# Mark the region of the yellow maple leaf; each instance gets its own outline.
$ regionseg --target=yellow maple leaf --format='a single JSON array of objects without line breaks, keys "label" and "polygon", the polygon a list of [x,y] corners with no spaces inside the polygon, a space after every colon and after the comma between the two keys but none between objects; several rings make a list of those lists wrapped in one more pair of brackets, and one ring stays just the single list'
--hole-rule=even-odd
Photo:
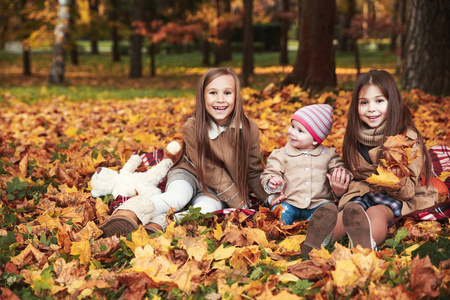
[{"label": "yellow maple leaf", "polygon": [[236,249],[236,246],[226,247],[226,249],[222,243],[214,252],[208,255],[208,259],[217,260],[221,260],[229,258],[232,256]]},{"label": "yellow maple leaf", "polygon": [[205,235],[201,235],[201,236],[194,237],[186,236],[181,239],[181,242],[182,246],[186,251],[190,259],[194,259],[198,261],[202,261],[204,256],[206,256],[206,255],[208,251],[208,246],[206,241],[206,237]]},{"label": "yellow maple leaf", "polygon": [[312,249],[312,250],[309,254],[310,257],[313,261],[321,263],[326,264],[328,260],[332,259],[332,257],[328,250],[326,250],[321,244],[321,249]]},{"label": "yellow maple leaf", "polygon": [[101,163],[105,161],[106,161],[101,152],[102,151],[99,151],[97,156],[98,157],[92,160],[93,161],[93,165],[96,167]]},{"label": "yellow maple leaf", "polygon": [[130,261],[130,265],[137,271],[146,271],[149,267],[149,263],[154,259],[155,255],[154,250],[152,246],[147,244],[143,247],[139,246],[134,249],[135,258],[134,258]]},{"label": "yellow maple leaf", "polygon": [[64,131],[64,133],[65,135],[70,138],[76,135],[76,134],[78,130],[78,129],[72,126],[68,128]]},{"label": "yellow maple leaf", "polygon": [[128,247],[135,253],[136,248],[139,247],[144,247],[148,244],[149,244],[151,239],[146,231],[143,226],[140,225],[138,229],[135,231],[131,233],[131,235],[132,241],[128,241],[126,237],[121,237],[121,241],[122,239]]},{"label": "yellow maple leaf", "polygon": [[30,262],[32,260],[33,256],[37,262],[40,263],[45,258],[45,254],[40,251],[34,247],[30,244],[16,256],[12,257],[11,258],[11,262],[18,266],[20,268],[21,268]]},{"label": "yellow maple leaf", "polygon": [[336,261],[336,266],[334,271],[330,271],[333,278],[333,283],[337,288],[338,294],[346,294],[352,291],[355,283],[359,279],[360,275],[358,269],[354,263],[351,259],[347,259],[341,260]]},{"label": "yellow maple leaf", "polygon": [[60,224],[59,220],[54,219],[48,215],[46,214],[44,215],[40,215],[36,217],[37,221],[45,228],[49,230],[54,230],[52,229],[57,228],[62,225]]},{"label": "yellow maple leaf", "polygon": [[75,240],[79,241],[83,240],[90,241],[91,239],[95,239],[99,237],[103,234],[102,230],[98,229],[98,228],[93,221],[89,221],[84,228],[83,228],[78,232],[74,235]]},{"label": "yellow maple leaf", "polygon": [[67,222],[68,220],[72,220],[73,223],[81,223],[84,221],[84,217],[82,214],[82,210],[81,212],[80,207],[66,207],[68,208],[64,208],[59,216],[60,220],[61,218],[63,222]]},{"label": "yellow maple leaf", "polygon": [[400,188],[399,184],[400,180],[395,174],[389,171],[385,168],[379,165],[377,169],[377,171],[379,175],[374,174],[370,177],[365,180],[368,183],[380,186],[392,188]]},{"label": "yellow maple leaf", "polygon": [[260,261],[260,257],[261,253],[258,245],[253,245],[241,248],[237,248],[230,260],[230,266],[231,266],[235,269],[247,269],[248,266],[254,266]]},{"label": "yellow maple leaf", "polygon": [[276,253],[280,255],[295,255],[300,253],[301,249],[301,245],[305,239],[306,235],[293,235],[295,236],[290,236],[286,238],[276,246],[275,250],[275,254]]},{"label": "yellow maple leaf", "polygon": [[96,207],[96,215],[99,221],[103,222],[106,218],[108,214],[109,210],[109,208],[103,201],[99,196],[96,200],[95,209]]},{"label": "yellow maple leaf", "polygon": [[83,240],[79,242],[72,242],[71,250],[70,254],[73,255],[79,255],[80,263],[84,265],[87,265],[91,256],[90,245],[89,241]]},{"label": "yellow maple leaf", "polygon": [[[197,287],[199,282],[199,278],[202,272],[199,268],[199,261],[191,260],[184,264],[183,267],[178,270],[173,274],[172,274],[171,278],[178,286],[182,291],[186,292],[195,290]],[[193,280],[195,277],[197,280]]]}]

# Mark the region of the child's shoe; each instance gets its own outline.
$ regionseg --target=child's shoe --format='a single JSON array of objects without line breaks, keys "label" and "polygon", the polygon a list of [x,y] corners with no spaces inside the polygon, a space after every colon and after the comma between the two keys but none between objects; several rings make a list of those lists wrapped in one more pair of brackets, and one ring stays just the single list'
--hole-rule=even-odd
[{"label": "child's shoe", "polygon": [[321,249],[321,246],[324,241],[333,231],[335,227],[337,220],[337,216],[338,214],[336,205],[332,203],[327,203],[320,206],[312,215],[309,221],[307,232],[305,240],[302,245],[301,250],[301,257],[307,257],[308,253],[313,249]]},{"label": "child's shoe", "polygon": [[371,226],[370,221],[363,207],[359,204],[355,202],[349,202],[344,206],[343,213],[343,224],[350,241],[351,248],[356,247],[356,245],[360,245],[364,248],[376,249],[376,244],[372,237],[371,230]]},{"label": "child's shoe", "polygon": [[120,236],[122,235],[126,235],[138,229],[138,223],[131,218],[123,215],[112,215],[102,224],[98,228],[103,231],[102,237],[110,237],[114,235]]}]

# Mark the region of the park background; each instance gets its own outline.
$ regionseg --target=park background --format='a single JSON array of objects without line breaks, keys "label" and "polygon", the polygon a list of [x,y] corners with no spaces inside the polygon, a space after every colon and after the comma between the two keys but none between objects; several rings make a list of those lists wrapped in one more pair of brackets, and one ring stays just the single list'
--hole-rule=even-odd
[{"label": "park background", "polygon": [[[52,0],[13,0],[0,3],[0,198],[0,286],[3,295],[25,299],[62,298],[167,298],[178,299],[216,297],[240,299],[313,298],[445,298],[449,291],[449,226],[435,221],[399,223],[392,227],[388,239],[378,252],[346,249],[348,241],[342,241],[303,261],[298,255],[307,225],[301,222],[293,227],[281,226],[270,212],[262,210],[252,222],[238,214],[223,219],[196,214],[159,236],[148,237],[145,232],[138,231],[127,239],[102,239],[96,227],[107,215],[111,196],[95,199],[90,196],[89,180],[97,167],[120,169],[133,152],[148,153],[181,138],[179,130],[194,108],[196,82],[208,68],[216,66],[233,67],[240,76],[247,114],[258,122],[263,162],[273,149],[284,146],[290,117],[295,110],[307,104],[328,103],[335,109],[333,130],[324,144],[341,149],[353,83],[359,73],[374,69],[385,69],[393,74],[429,147],[450,144],[450,61],[449,57],[450,5],[448,1],[403,0],[237,1]],[[427,253],[432,261],[424,260]]]}]

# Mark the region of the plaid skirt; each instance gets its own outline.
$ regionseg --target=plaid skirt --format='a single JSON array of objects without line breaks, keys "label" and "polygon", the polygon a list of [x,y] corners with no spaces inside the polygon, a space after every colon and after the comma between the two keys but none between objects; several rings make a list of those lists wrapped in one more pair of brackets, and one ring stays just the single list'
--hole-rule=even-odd
[{"label": "plaid skirt", "polygon": [[351,199],[350,201],[356,202],[363,206],[364,210],[366,210],[370,207],[378,205],[383,205],[387,206],[391,208],[393,212],[395,217],[401,217],[401,212],[403,204],[399,201],[395,199],[389,197],[383,194],[379,193],[374,193],[376,194],[366,194],[362,197],[358,196]]}]

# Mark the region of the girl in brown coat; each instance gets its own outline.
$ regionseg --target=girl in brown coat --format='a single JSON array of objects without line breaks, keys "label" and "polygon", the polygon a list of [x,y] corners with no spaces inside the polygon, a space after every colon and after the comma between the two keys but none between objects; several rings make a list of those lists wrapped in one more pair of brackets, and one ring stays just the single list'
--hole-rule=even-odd
[{"label": "girl in brown coat", "polygon": [[129,199],[117,209],[115,213],[100,226],[106,236],[127,234],[137,228],[139,223],[143,224],[149,233],[164,229],[155,225],[155,220],[159,220],[159,225],[163,225],[165,221],[165,214],[172,206],[178,211],[183,209],[188,203],[195,207],[200,207],[202,213],[212,212],[226,207],[243,208],[248,205],[248,188],[252,190],[261,201],[265,200],[268,196],[260,184],[260,176],[263,170],[260,150],[259,133],[256,122],[247,118],[244,113],[238,77],[232,69],[224,68],[209,69],[198,82],[195,110],[193,114],[182,127],[183,140],[183,149],[179,160],[168,173],[167,179],[166,192],[156,196],[150,197],[137,196]]},{"label": "girl in brown coat", "polygon": [[[348,121],[343,146],[343,158],[346,165],[354,176],[354,180],[350,183],[348,191],[340,200],[338,221],[334,231],[335,239],[347,234],[350,239],[352,246],[360,245],[366,248],[372,248],[383,243],[387,234],[388,225],[395,217],[399,217],[412,211],[426,208],[431,206],[437,202],[437,190],[429,184],[431,175],[431,159],[422,137],[414,125],[411,114],[403,99],[394,79],[391,74],[383,70],[373,70],[360,76],[356,81],[348,114]],[[399,188],[386,188],[370,184],[364,180],[376,173],[377,168],[383,155],[383,144],[388,136],[394,136],[400,134],[405,134],[407,139],[415,141],[411,155],[417,150],[421,154],[407,166],[411,175],[405,176],[398,167],[390,170],[401,179]],[[426,184],[421,183],[424,176]]]}]

